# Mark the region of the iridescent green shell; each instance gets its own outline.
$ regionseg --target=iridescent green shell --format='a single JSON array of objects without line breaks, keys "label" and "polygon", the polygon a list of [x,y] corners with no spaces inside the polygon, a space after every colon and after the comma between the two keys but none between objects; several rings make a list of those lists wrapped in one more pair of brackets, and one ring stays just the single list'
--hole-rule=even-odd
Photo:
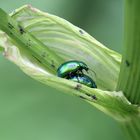
[{"label": "iridescent green shell", "polygon": [[68,79],[82,84],[83,84],[91,88],[97,88],[97,86],[95,82],[88,76],[83,74],[84,75],[78,76],[74,76]]},{"label": "iridescent green shell", "polygon": [[58,69],[57,68],[57,73],[58,77],[63,77],[61,78],[67,77],[70,73],[74,73],[72,74],[79,72],[77,71],[81,71],[81,73],[83,69],[87,71],[88,70],[88,66],[83,62],[75,60],[71,61],[68,61],[60,65]]}]

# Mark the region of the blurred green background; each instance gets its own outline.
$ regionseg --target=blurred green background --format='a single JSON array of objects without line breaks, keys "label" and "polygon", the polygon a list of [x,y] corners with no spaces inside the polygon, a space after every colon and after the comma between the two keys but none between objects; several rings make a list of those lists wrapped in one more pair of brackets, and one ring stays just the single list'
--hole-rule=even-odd
[{"label": "blurred green background", "polygon": [[[115,121],[87,103],[76,97],[71,96],[60,92],[46,86],[32,79],[24,74],[20,69],[0,55],[0,140],[94,140],[103,140],[101,139],[110,140],[123,140],[125,139],[118,123],[115,122]],[[121,53],[122,49],[123,13],[123,4],[122,0],[0,0],[0,7],[9,12],[25,4],[30,4],[39,9],[59,16],[66,19],[71,22],[75,25],[81,27],[93,36],[98,40],[110,48],[115,50]]]}]

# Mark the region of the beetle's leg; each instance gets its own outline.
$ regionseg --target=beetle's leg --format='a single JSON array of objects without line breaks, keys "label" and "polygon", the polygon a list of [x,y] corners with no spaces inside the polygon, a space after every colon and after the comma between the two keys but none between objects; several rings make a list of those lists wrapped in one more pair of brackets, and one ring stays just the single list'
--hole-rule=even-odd
[{"label": "beetle's leg", "polygon": [[[93,77],[97,78],[97,76],[95,72],[91,69],[89,69],[92,73],[91,72],[92,76]],[[94,73],[94,77],[93,75]]]},{"label": "beetle's leg", "polygon": [[78,83],[80,83],[78,75],[76,78],[77,78]]},{"label": "beetle's leg", "polygon": [[69,79],[73,77],[73,73],[70,72],[67,77],[67,79]]},{"label": "beetle's leg", "polygon": [[82,70],[79,70],[75,73],[79,76],[85,75],[84,74]]},{"label": "beetle's leg", "polygon": [[[81,74],[84,75],[83,69],[82,71],[81,69]],[[87,71],[86,70],[86,72],[87,72]]]}]

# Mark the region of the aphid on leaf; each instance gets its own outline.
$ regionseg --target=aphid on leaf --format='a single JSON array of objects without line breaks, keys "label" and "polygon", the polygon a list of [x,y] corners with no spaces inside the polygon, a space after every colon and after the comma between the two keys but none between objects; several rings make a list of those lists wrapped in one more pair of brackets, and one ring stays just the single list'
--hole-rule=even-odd
[{"label": "aphid on leaf", "polygon": [[19,30],[21,34],[25,33],[25,30],[23,29],[24,28],[19,25]]},{"label": "aphid on leaf", "polygon": [[11,23],[8,23],[8,27],[11,29],[15,28],[14,27]]}]

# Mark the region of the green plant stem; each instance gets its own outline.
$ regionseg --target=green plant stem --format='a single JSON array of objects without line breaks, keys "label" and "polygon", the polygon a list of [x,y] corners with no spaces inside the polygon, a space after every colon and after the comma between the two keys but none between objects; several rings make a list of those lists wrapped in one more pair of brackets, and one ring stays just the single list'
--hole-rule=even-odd
[{"label": "green plant stem", "polygon": [[125,0],[125,37],[123,57],[120,74],[117,90],[122,90],[130,102],[134,104],[139,104],[140,102],[140,14],[140,0]]},{"label": "green plant stem", "polygon": [[[125,0],[125,29],[124,48],[123,55],[120,73],[117,89],[119,92],[119,90],[123,91],[123,92],[129,101],[133,104],[140,104],[140,14],[140,0]],[[140,138],[140,126],[139,121],[140,123],[140,118],[139,116],[137,117],[132,117],[131,121],[126,122],[124,125],[125,129],[128,133],[129,134],[131,139],[135,140],[139,140]]]}]

